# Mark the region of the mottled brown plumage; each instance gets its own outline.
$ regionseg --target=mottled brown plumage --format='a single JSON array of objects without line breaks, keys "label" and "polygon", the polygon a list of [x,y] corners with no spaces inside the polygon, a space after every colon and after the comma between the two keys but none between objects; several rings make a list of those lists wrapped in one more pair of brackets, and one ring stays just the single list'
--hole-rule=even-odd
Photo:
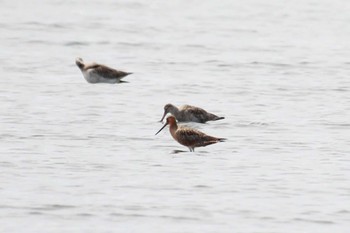
[{"label": "mottled brown plumage", "polygon": [[171,113],[179,122],[193,122],[204,123],[208,121],[212,121],[224,119],[224,117],[219,117],[216,115],[208,112],[201,108],[189,105],[185,105],[178,108],[175,106],[171,104],[166,104],[164,107],[164,113],[161,120],[162,122],[165,117],[167,113]]},{"label": "mottled brown plumage", "polygon": [[179,143],[189,148],[191,152],[193,152],[195,147],[202,147],[219,142],[225,141],[227,139],[223,138],[219,138],[207,135],[202,132],[195,129],[190,128],[182,126],[178,127],[176,120],[174,116],[168,116],[166,122],[162,128],[155,134],[157,134],[162,130],[166,127],[164,126],[170,125],[169,130],[173,138]]},{"label": "mottled brown plumage", "polygon": [[81,58],[77,58],[76,60],[76,64],[82,72],[87,82],[92,83],[118,83],[125,82],[121,80],[121,79],[130,74],[132,74],[127,72],[117,70],[97,63],[85,64]]}]

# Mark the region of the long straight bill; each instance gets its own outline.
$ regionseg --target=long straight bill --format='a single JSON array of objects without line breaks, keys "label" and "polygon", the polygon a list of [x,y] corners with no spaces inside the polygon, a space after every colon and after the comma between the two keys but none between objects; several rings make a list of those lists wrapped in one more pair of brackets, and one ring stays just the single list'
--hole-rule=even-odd
[{"label": "long straight bill", "polygon": [[160,130],[154,135],[156,135],[165,128],[168,124],[166,124],[168,123],[164,124]]},{"label": "long straight bill", "polygon": [[167,113],[165,110],[164,113],[160,121],[160,122],[164,122],[163,121]]}]

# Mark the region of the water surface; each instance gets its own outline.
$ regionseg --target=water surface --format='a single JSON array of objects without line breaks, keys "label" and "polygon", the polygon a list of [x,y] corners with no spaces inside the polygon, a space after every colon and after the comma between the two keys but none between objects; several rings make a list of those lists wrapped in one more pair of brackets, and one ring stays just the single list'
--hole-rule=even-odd
[{"label": "water surface", "polygon": [[[6,1],[1,1],[0,18],[0,57],[2,76],[0,80],[0,153],[0,198],[0,232],[254,232],[348,232],[350,219],[350,172],[349,145],[350,141],[349,88],[350,15],[348,2],[344,0],[328,1],[207,1],[81,1]],[[187,150],[172,139],[167,130],[154,137],[161,125],[160,120],[166,103],[196,105],[216,114],[225,116],[225,120],[203,124],[188,124],[211,135],[228,138],[227,142],[196,149],[195,153],[171,153],[175,150]],[[76,56],[134,73],[126,78],[130,83],[118,85],[93,85],[86,83],[74,62]]]}]

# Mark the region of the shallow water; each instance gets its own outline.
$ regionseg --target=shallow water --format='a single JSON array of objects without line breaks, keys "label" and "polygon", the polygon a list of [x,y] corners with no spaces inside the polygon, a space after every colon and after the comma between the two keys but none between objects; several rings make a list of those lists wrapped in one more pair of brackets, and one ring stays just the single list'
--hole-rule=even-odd
[{"label": "shallow water", "polygon": [[[346,0],[329,1],[228,1],[120,1],[7,1],[1,1],[0,16],[0,58],[2,74],[0,81],[0,128],[0,170],[0,232],[254,232],[348,232],[350,219],[350,164],[349,153],[350,133],[349,52],[350,48],[349,5]],[[190,125],[211,135],[228,138],[227,142],[196,149],[195,153],[172,153],[188,149],[174,142],[166,129],[156,136],[165,103],[196,105],[227,119],[221,121]],[[94,85],[86,83],[74,62],[76,56],[134,73],[124,79],[130,83],[117,85],[102,84]]]}]

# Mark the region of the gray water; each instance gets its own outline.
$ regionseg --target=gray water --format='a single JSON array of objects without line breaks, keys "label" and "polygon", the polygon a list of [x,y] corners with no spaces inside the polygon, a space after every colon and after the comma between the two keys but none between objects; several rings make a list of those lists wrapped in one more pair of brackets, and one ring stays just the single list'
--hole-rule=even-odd
[{"label": "gray water", "polygon": [[[276,0],[222,1],[181,0],[175,1],[115,1],[109,0],[75,1],[2,0],[0,11],[0,60],[1,64],[0,93],[0,172],[0,232],[23,232],[27,233],[50,232],[250,232],[350,232],[350,79],[349,75],[350,67],[350,3],[346,0],[325,1],[280,1]],[[225,116],[225,120],[203,124],[192,123],[188,125],[211,135],[228,138],[226,142],[199,148],[193,153],[173,153],[174,150],[188,150],[173,140],[166,129],[155,137],[155,133],[162,125],[159,121],[166,103],[195,105],[221,116]],[[125,78],[129,83],[117,85],[87,83],[73,62],[78,55],[87,61],[96,61],[134,74]]]}]

